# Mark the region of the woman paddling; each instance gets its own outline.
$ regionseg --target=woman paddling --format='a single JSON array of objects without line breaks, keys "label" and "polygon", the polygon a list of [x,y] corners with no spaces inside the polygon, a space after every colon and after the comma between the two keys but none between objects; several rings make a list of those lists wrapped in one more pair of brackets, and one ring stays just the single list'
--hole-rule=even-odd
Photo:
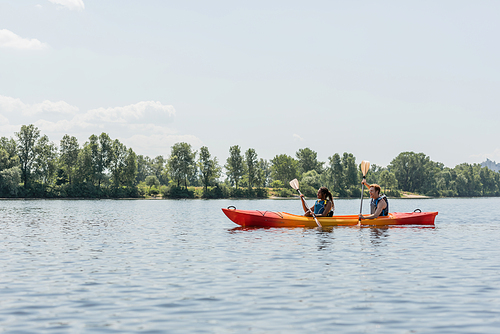
[{"label": "woman paddling", "polygon": [[[326,187],[322,187],[318,189],[317,197],[318,199],[313,206],[309,210],[305,205],[305,201],[302,201],[302,205],[305,212],[305,216],[312,216],[311,212],[312,210],[317,217],[329,217],[333,216],[334,206],[333,197],[330,191]],[[304,195],[302,194],[299,196],[304,197]]]}]

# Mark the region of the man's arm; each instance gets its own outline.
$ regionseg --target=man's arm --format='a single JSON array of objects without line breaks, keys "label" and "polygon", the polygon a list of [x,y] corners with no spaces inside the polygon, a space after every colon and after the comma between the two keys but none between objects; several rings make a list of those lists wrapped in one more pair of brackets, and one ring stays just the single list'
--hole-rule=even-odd
[{"label": "man's arm", "polygon": [[369,216],[364,216],[360,215],[359,218],[362,219],[374,219],[378,217],[387,206],[387,204],[385,200],[381,199],[378,203],[377,208],[374,214],[368,215]]}]

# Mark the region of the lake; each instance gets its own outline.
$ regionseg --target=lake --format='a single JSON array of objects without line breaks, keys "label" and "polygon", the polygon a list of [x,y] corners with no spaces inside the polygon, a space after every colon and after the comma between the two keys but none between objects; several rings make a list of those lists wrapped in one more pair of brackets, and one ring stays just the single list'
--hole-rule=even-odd
[{"label": "lake", "polygon": [[[500,331],[500,220],[497,210],[500,206],[500,198],[464,198],[460,199],[390,199],[390,211],[439,211],[434,228],[405,227],[371,228],[339,227],[324,231],[303,228],[241,229],[223,215],[221,208],[233,205],[240,209],[252,209],[301,213],[300,200],[0,200],[0,333],[133,333],[496,333]],[[359,200],[336,200],[336,214],[355,214],[359,212]],[[366,214],[369,206],[367,199],[363,206]]]}]

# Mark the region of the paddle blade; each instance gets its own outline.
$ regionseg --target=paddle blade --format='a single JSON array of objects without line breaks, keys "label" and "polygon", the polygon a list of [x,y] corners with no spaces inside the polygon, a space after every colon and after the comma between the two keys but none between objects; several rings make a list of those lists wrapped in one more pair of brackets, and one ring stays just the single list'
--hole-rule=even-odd
[{"label": "paddle blade", "polygon": [[300,189],[299,188],[299,183],[297,179],[294,179],[289,182],[291,187],[296,190]]},{"label": "paddle blade", "polygon": [[364,159],[361,163],[361,169],[363,176],[364,177],[365,177],[368,171],[370,166],[370,162],[368,161],[364,161]]}]

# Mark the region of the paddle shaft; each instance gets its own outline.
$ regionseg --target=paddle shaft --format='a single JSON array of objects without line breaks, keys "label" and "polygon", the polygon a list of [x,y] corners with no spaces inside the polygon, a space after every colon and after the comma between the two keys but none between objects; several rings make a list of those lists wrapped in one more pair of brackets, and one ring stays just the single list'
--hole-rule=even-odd
[{"label": "paddle shaft", "polygon": [[[362,183],[361,199],[360,208],[360,214],[362,214],[363,197],[364,193],[364,183]],[[361,219],[359,219],[358,222],[359,225],[361,223]],[[363,177],[363,180],[365,180],[365,177]]]},{"label": "paddle shaft", "polygon": [[[318,226],[318,227],[322,227],[322,226],[318,220],[314,212],[309,209],[306,202],[305,203],[305,199],[301,196],[300,197],[302,200],[304,205],[311,213],[315,221]],[[297,190],[300,196],[301,195],[302,195],[299,189],[297,189]]]}]

